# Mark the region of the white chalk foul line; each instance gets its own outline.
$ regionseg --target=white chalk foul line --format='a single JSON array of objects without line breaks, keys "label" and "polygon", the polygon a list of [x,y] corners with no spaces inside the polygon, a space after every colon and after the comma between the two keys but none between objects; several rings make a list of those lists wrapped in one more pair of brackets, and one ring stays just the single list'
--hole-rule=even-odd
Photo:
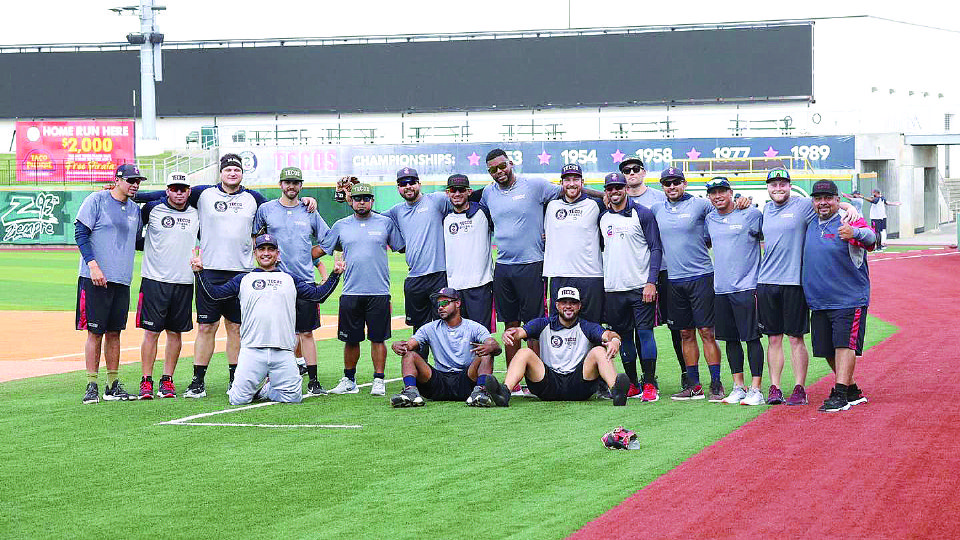
[{"label": "white chalk foul line", "polygon": [[255,424],[233,423],[180,423],[174,425],[179,425],[217,427],[244,427],[267,428],[322,428],[345,429],[361,429],[362,425],[303,424]]},{"label": "white chalk foul line", "polygon": [[932,253],[917,255],[902,255],[900,256],[890,253],[894,256],[873,258],[869,261],[873,263],[885,261],[890,261],[921,258],[949,256],[954,255],[960,255],[960,252],[950,252],[948,253]]}]

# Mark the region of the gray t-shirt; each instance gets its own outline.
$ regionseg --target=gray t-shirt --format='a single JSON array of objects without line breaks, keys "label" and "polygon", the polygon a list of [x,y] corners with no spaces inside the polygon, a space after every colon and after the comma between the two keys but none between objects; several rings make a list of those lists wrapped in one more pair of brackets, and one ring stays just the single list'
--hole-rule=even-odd
[{"label": "gray t-shirt", "polygon": [[721,214],[715,210],[706,216],[707,231],[712,244],[715,268],[714,279],[714,286],[716,294],[725,294],[756,289],[760,260],[760,240],[762,224],[762,213],[753,206],[740,210],[735,209],[727,214]]},{"label": "gray t-shirt", "polygon": [[631,201],[635,202],[648,208],[652,207],[654,203],[662,202],[666,202],[667,198],[664,192],[648,186],[642,195],[636,196],[630,196]]},{"label": "gray t-shirt", "polygon": [[320,245],[324,252],[331,254],[338,248],[343,251],[346,265],[342,295],[389,295],[389,274],[387,254],[388,247],[397,252],[405,247],[404,238],[391,218],[371,212],[367,218],[360,219],[353,215],[338,220],[322,239]]},{"label": "gray t-shirt", "polygon": [[801,285],[801,273],[804,242],[807,225],[817,217],[810,198],[791,195],[782,206],[768,200],[763,209],[762,229],[764,241],[764,251],[757,283],[783,285]]},{"label": "gray t-shirt", "polygon": [[705,218],[713,209],[711,203],[704,199],[685,194],[679,202],[668,201],[654,204],[650,209],[656,217],[664,252],[663,254],[670,281],[683,280],[713,273],[713,266],[705,240]]},{"label": "gray t-shirt", "polygon": [[498,250],[498,264],[522,264],[542,261],[544,252],[543,229],[543,206],[560,193],[560,186],[541,178],[517,176],[515,184],[504,191],[497,182],[485,187],[482,192],[481,201],[489,210],[494,223],[495,230],[494,235]]},{"label": "gray t-shirt", "polygon": [[544,217],[545,245],[543,271],[543,277],[603,277],[603,269],[600,251],[600,240],[598,223],[599,217],[603,209],[603,202],[583,195],[573,203],[569,203],[561,196],[547,203]]},{"label": "gray t-shirt", "polygon": [[[91,229],[90,241],[94,256],[107,281],[130,286],[132,277],[136,240],[141,221],[140,207],[131,199],[122,203],[111,196],[111,192],[105,190],[92,193],[82,202],[76,220]],[[79,275],[90,279],[90,269],[81,257],[79,267]]]},{"label": "gray t-shirt", "polygon": [[493,262],[491,252],[492,227],[487,209],[472,201],[468,209],[461,213],[452,212],[443,219],[443,227],[448,285],[458,290],[477,287],[491,282],[493,274]]},{"label": "gray t-shirt", "polygon": [[546,367],[558,373],[565,374],[572,373],[593,347],[601,345],[604,329],[596,323],[580,319],[570,328],[563,327],[557,315],[546,318],[538,318],[527,323],[523,328],[529,339],[538,339],[540,343],[541,360]]},{"label": "gray t-shirt", "polygon": [[264,199],[259,193],[242,188],[235,193],[227,194],[219,184],[215,186],[195,186],[191,193],[191,201],[198,209],[201,227],[200,249],[203,266],[208,269],[235,271],[251,271],[254,266],[252,248],[252,225],[258,206],[264,203]]},{"label": "gray t-shirt", "polygon": [[414,333],[413,338],[419,343],[429,345],[433,352],[436,370],[442,372],[458,372],[465,371],[476,357],[472,351],[472,343],[480,343],[492,336],[488,330],[478,323],[468,319],[462,319],[461,324],[455,327],[451,327],[443,320],[432,321],[422,326]]},{"label": "gray t-shirt", "polygon": [[262,230],[276,237],[280,254],[280,260],[285,271],[301,279],[313,282],[315,277],[311,248],[323,238],[329,228],[318,212],[310,213],[302,203],[292,207],[283,206],[278,199],[267,202],[259,207],[253,222],[252,233],[257,234]]},{"label": "gray t-shirt", "polygon": [[405,259],[409,268],[408,277],[416,277],[446,270],[443,233],[443,216],[453,208],[446,193],[441,192],[422,194],[419,200],[413,203],[402,201],[382,214],[394,220],[403,235],[406,245]]},{"label": "gray t-shirt", "polygon": [[144,252],[141,268],[142,277],[165,283],[191,284],[195,281],[190,262],[198,238],[199,220],[197,209],[187,204],[183,211],[169,206],[166,199],[145,204],[141,213],[143,222]]}]

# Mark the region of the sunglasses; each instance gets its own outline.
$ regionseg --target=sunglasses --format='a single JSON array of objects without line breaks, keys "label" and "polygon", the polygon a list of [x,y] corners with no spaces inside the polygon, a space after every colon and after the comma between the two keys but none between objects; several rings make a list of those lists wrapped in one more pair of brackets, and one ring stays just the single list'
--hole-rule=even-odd
[{"label": "sunglasses", "polygon": [[496,173],[497,171],[501,171],[506,170],[508,166],[508,162],[504,162],[494,166],[488,167],[488,173],[492,175]]},{"label": "sunglasses", "polygon": [[447,191],[451,193],[465,193],[468,189],[464,187],[450,187],[446,189],[448,190]]},{"label": "sunglasses", "polygon": [[173,186],[168,186],[168,190],[175,193],[182,193],[187,191],[190,189],[188,186],[180,185],[175,185]]},{"label": "sunglasses", "polygon": [[397,182],[399,187],[404,187],[412,185],[419,183],[419,180],[415,179],[405,179],[401,180],[397,180],[399,181]]},{"label": "sunglasses", "polygon": [[664,186],[679,186],[683,184],[685,180],[681,179],[675,178],[673,179],[667,179],[661,180],[661,184]]},{"label": "sunglasses", "polygon": [[621,184],[614,184],[616,185],[612,185],[606,186],[605,185],[604,190],[608,192],[615,191],[619,191],[625,189],[626,186]]},{"label": "sunglasses", "polygon": [[447,306],[456,301],[454,300],[441,300],[437,302],[438,307],[442,308]]},{"label": "sunglasses", "polygon": [[123,180],[129,184],[134,184],[138,185],[141,183],[142,179],[138,178],[124,178]]},{"label": "sunglasses", "polygon": [[644,170],[642,166],[636,165],[630,165],[632,166],[627,166],[622,169],[623,174],[638,173],[643,170]]},{"label": "sunglasses", "polygon": [[360,195],[358,196],[352,196],[352,199],[355,201],[365,202],[369,202],[373,200],[373,196],[371,195]]}]

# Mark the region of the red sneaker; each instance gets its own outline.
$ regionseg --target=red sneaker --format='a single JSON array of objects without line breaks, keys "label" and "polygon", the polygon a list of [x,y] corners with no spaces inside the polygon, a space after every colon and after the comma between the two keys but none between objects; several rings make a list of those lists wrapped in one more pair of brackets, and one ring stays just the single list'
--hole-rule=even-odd
[{"label": "red sneaker", "polygon": [[627,395],[628,398],[640,398],[642,392],[639,386],[635,384],[631,383],[628,390]]},{"label": "red sneaker", "polygon": [[651,383],[647,383],[643,385],[642,399],[643,402],[654,402],[659,400],[659,394],[657,389],[655,385]]},{"label": "red sneaker", "polygon": [[176,398],[176,393],[174,384],[171,379],[161,379],[160,384],[160,388],[158,392],[158,396],[164,398]]},{"label": "red sneaker", "polygon": [[140,384],[139,400],[153,400],[153,382],[143,377]]}]

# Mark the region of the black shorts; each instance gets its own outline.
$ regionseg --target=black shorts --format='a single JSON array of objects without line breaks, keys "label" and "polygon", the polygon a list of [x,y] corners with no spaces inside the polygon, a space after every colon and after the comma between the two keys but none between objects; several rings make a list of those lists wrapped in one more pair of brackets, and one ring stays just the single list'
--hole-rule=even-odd
[{"label": "black shorts", "polygon": [[755,290],[747,290],[738,292],[715,295],[715,333],[716,339],[727,341],[739,341],[746,342],[756,340],[760,338],[756,292]]},{"label": "black shorts", "polygon": [[431,378],[423,383],[417,381],[417,387],[423,396],[434,401],[465,401],[470,395],[473,389],[477,385],[477,381],[470,379],[466,371],[458,372],[441,372],[433,368]]},{"label": "black shorts", "polygon": [[129,309],[130,297],[130,286],[107,281],[107,287],[95,286],[90,278],[78,277],[76,312],[76,330],[87,330],[92,333],[101,335],[108,332],[118,332],[125,329]]},{"label": "black shorts", "polygon": [[599,322],[604,317],[604,306],[605,296],[603,284],[603,277],[551,277],[549,285],[550,291],[549,314],[553,315],[557,314],[556,303],[557,292],[562,287],[573,287],[579,290],[581,301],[580,318],[588,321]]},{"label": "black shorts", "polygon": [[652,329],[655,324],[656,303],[647,303],[643,301],[643,289],[636,289],[631,291],[611,292],[606,292],[604,322],[619,334],[623,336],[637,328],[644,329]]},{"label": "black shorts", "polygon": [[658,280],[656,285],[657,291],[657,305],[655,326],[666,324],[669,319],[669,304],[670,290],[667,270],[661,270],[658,276]]},{"label": "black shorts", "polygon": [[431,297],[432,294],[447,286],[446,272],[437,272],[416,277],[407,277],[404,282],[405,324],[417,329],[427,323],[438,318],[436,305]]},{"label": "black shorts", "polygon": [[506,323],[519,321],[524,324],[534,319],[545,316],[545,300],[546,280],[542,275],[543,261],[521,264],[505,264],[497,263],[494,270],[493,285],[496,311],[498,319]]},{"label": "black shorts", "polygon": [[320,327],[320,303],[303,300],[298,298],[295,303],[295,331],[298,333],[305,333],[310,332]]},{"label": "black shorts", "polygon": [[834,355],[837,348],[852,348],[857,356],[862,355],[866,326],[867,306],[858,308],[846,308],[830,310],[815,310],[811,312],[811,341],[814,356],[826,358]]},{"label": "black shorts", "polygon": [[[205,291],[200,283],[196,283],[196,296],[197,322],[201,324],[217,323],[223,317],[232,322],[239,324],[241,320],[240,302],[238,297],[224,300],[214,300]],[[229,281],[234,277],[244,272],[205,269],[200,272],[208,284],[221,285]]]},{"label": "black shorts", "polygon": [[341,295],[339,302],[338,323],[338,337],[341,341],[349,343],[358,343],[365,340],[364,328],[366,327],[367,336],[371,342],[383,342],[391,337],[391,314],[390,295]]},{"label": "black shorts", "polygon": [[545,376],[541,381],[535,382],[527,381],[528,389],[542,401],[584,401],[590,399],[597,391],[599,384],[600,378],[590,381],[583,380],[583,361],[581,361],[571,373],[563,374],[556,372],[545,366]]},{"label": "black shorts", "polygon": [[886,225],[887,219],[883,217],[883,219],[871,219],[871,225],[875,232],[879,236],[882,231],[886,229]]},{"label": "black shorts", "polygon": [[810,332],[810,317],[808,307],[802,286],[794,285],[760,284],[756,288],[761,333],[768,335],[785,335],[800,337]]},{"label": "black shorts", "polygon": [[669,300],[667,324],[672,328],[681,329],[714,327],[714,286],[713,273],[687,280],[669,282]]},{"label": "black shorts", "polygon": [[160,332],[165,330],[181,333],[191,331],[193,327],[192,314],[193,284],[166,283],[142,277],[138,300],[136,326],[152,332]]},{"label": "black shorts", "polygon": [[482,325],[491,332],[496,332],[496,318],[494,315],[493,287],[492,282],[476,287],[458,290],[461,296],[461,313],[462,317],[472,320]]}]

